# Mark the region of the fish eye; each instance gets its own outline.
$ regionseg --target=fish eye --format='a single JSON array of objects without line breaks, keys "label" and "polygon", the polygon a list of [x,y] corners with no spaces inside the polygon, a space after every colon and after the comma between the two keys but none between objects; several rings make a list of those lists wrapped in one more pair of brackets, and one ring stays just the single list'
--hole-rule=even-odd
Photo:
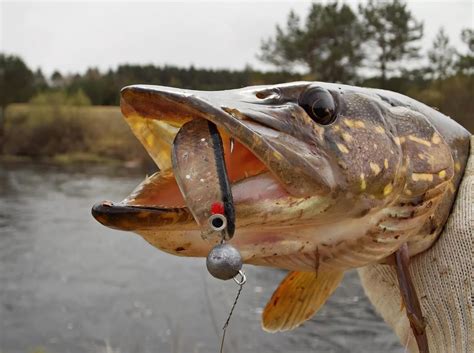
[{"label": "fish eye", "polygon": [[315,122],[319,124],[326,125],[330,124],[335,120],[337,116],[336,112],[336,108],[334,100],[331,94],[325,89],[321,87],[317,86],[310,86],[300,95],[298,99],[298,103]]}]

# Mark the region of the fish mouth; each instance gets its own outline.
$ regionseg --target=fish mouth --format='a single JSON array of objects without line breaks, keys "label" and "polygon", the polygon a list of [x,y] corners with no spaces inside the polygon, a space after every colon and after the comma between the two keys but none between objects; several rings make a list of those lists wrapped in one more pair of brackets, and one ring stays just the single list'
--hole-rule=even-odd
[{"label": "fish mouth", "polygon": [[[303,142],[305,138],[317,138],[318,130],[301,128],[313,126],[292,104],[275,102],[266,86],[237,90],[210,92],[184,90],[158,86],[132,85],[121,90],[121,110],[127,122],[160,170],[146,179],[127,197],[119,203],[104,201],[93,206],[92,214],[103,225],[116,229],[132,231],[151,231],[196,230],[198,227],[185,203],[174,176],[171,156],[174,138],[182,125],[194,119],[205,119],[216,125],[223,141],[225,161],[236,209],[236,226],[240,228],[277,227],[314,222],[314,217],[329,207],[330,195],[337,185],[333,167],[322,151],[314,151],[314,145]],[[307,134],[315,136],[301,136],[302,131]]]}]

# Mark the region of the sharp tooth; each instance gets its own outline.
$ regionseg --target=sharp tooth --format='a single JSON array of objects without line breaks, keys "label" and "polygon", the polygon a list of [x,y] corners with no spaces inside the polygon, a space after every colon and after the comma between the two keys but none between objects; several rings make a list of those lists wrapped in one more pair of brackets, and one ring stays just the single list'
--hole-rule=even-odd
[{"label": "sharp tooth", "polygon": [[230,137],[230,153],[232,153],[234,148],[234,138],[232,137]]}]

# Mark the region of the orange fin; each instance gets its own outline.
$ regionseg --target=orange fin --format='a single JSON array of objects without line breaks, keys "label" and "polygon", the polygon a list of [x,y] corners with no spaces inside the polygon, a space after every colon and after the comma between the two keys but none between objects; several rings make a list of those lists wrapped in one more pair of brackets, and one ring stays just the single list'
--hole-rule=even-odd
[{"label": "orange fin", "polygon": [[343,277],[343,271],[325,272],[291,272],[287,275],[273,294],[271,299],[267,304],[262,315],[262,326],[264,330],[270,332],[285,331],[294,329],[313,316],[323,305],[338,286]]}]

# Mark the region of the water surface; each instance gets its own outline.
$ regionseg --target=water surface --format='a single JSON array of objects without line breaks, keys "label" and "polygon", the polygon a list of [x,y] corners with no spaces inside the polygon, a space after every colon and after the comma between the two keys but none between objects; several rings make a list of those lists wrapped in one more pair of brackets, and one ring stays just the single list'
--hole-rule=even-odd
[{"label": "water surface", "polygon": [[[238,288],[233,282],[221,282],[210,277],[207,273],[204,260],[179,258],[160,252],[132,233],[113,231],[98,224],[90,215],[91,204],[104,199],[121,200],[144,176],[128,171],[86,168],[70,170],[34,165],[0,165],[0,353],[26,353],[41,348],[48,353],[116,352],[127,353],[201,353],[218,352],[220,331]],[[276,270],[245,266],[248,279],[230,324],[227,336],[226,353],[307,352],[330,353],[400,353],[404,351],[394,335],[377,315],[364,295],[355,272],[348,273],[340,287],[314,319],[292,332],[281,334],[266,334],[260,327],[260,312],[285,273]]]}]

